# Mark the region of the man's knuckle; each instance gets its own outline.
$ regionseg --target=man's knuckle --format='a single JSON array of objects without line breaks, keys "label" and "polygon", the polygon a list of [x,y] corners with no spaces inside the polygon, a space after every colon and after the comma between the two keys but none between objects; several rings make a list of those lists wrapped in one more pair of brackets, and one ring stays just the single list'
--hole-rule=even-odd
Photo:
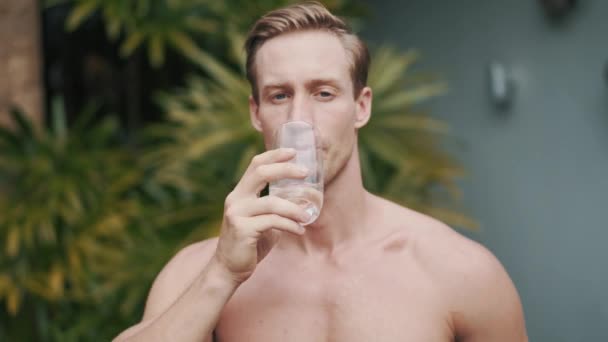
[{"label": "man's knuckle", "polygon": [[230,207],[226,209],[225,208],[224,216],[229,220],[233,220],[236,216],[235,210],[234,207]]},{"label": "man's knuckle", "polygon": [[241,230],[242,224],[242,218],[238,216],[234,215],[230,218],[233,224],[233,227],[236,227],[235,232],[237,232],[237,233]]},{"label": "man's knuckle", "polygon": [[230,216],[226,216],[226,218],[230,224],[231,227],[238,227],[240,222],[239,217],[235,215],[228,215]]},{"label": "man's knuckle", "polygon": [[251,165],[256,166],[261,165],[262,160],[262,156],[261,155],[257,155],[253,157],[251,161]]},{"label": "man's knuckle", "polygon": [[228,226],[234,226],[236,223],[237,219],[236,215],[233,214],[231,210],[230,210],[225,213],[224,218],[225,221]]},{"label": "man's knuckle", "polygon": [[256,200],[259,201],[257,204],[262,210],[267,210],[269,207],[269,203],[271,199],[270,196],[263,196],[265,197],[260,197]]},{"label": "man's knuckle", "polygon": [[265,165],[261,165],[261,166],[256,167],[254,173],[259,177],[263,179],[267,177],[268,171],[266,166]]},{"label": "man's knuckle", "polygon": [[224,203],[224,207],[225,211],[226,211],[234,205],[235,199],[235,194],[232,192],[226,196]]},{"label": "man's knuckle", "polygon": [[266,206],[266,209],[275,209],[279,207],[280,205],[280,198],[279,198],[276,196],[268,196],[264,198],[266,198],[266,201],[264,205]]},{"label": "man's knuckle", "polygon": [[283,225],[285,220],[283,217],[277,214],[271,214],[271,219],[273,223],[279,225]]}]

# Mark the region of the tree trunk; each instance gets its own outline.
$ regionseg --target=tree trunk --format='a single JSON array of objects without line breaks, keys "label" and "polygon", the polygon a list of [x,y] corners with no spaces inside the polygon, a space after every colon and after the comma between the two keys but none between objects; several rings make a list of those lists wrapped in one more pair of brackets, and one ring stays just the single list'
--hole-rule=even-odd
[{"label": "tree trunk", "polygon": [[15,107],[21,110],[37,124],[42,123],[43,113],[43,103],[40,40],[40,14],[37,0],[0,0],[0,124],[5,124],[9,122],[7,114],[10,108]]}]

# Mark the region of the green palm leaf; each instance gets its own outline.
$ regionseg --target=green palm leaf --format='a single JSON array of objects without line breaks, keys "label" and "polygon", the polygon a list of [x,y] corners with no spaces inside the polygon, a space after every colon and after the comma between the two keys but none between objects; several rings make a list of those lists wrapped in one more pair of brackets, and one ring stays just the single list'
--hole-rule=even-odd
[{"label": "green palm leaf", "polygon": [[[408,206],[445,220],[449,223],[468,228],[476,228],[476,223],[457,211],[459,191],[456,181],[463,176],[462,168],[451,158],[437,146],[437,142],[449,132],[449,127],[443,122],[431,117],[426,111],[420,109],[420,105],[425,101],[441,94],[447,89],[445,82],[416,72],[412,69],[420,55],[414,51],[400,53],[390,48],[382,47],[375,51],[368,83],[374,93],[373,115],[367,126],[361,129],[360,136],[362,156],[362,170],[365,177],[365,184],[373,191],[404,205]],[[440,200],[432,194],[438,190],[447,192],[449,196]],[[430,210],[437,207],[442,210]]]}]

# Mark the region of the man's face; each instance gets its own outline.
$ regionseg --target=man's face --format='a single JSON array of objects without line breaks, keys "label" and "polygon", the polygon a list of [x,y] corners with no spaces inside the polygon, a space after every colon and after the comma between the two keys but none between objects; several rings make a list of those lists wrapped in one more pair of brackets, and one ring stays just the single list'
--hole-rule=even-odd
[{"label": "man's face", "polygon": [[259,97],[258,104],[250,97],[250,109],[252,122],[255,128],[262,132],[267,150],[272,148],[275,131],[280,125],[290,120],[301,120],[311,123],[317,130],[324,158],[325,183],[330,183],[347,162],[354,151],[357,129],[363,126],[369,118],[371,103],[371,90],[365,88],[355,100],[353,93],[353,84],[350,74],[350,57],[340,41],[335,35],[320,31],[305,31],[286,34],[271,39],[262,45],[255,56],[255,64]]}]

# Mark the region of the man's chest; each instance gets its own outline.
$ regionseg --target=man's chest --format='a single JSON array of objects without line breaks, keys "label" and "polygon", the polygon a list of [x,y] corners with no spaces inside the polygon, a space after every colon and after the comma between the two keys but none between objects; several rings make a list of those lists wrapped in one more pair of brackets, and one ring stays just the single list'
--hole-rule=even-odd
[{"label": "man's chest", "polygon": [[237,290],[235,294],[225,307],[216,330],[217,337],[221,342],[242,341],[350,341],[451,341],[452,337],[447,310],[434,286],[414,269],[390,270],[386,264],[375,267],[354,267],[347,270],[319,271],[295,266],[289,269],[275,269],[276,273],[271,273],[269,269],[262,270]]}]

